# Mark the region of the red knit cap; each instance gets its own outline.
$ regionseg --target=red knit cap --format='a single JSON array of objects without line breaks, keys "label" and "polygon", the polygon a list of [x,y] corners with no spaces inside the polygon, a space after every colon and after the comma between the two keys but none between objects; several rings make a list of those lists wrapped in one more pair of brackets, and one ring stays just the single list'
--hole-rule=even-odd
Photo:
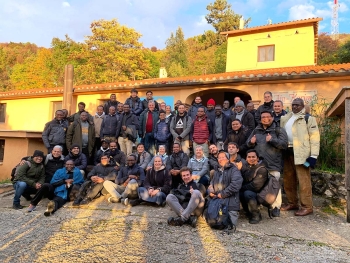
[{"label": "red knit cap", "polygon": [[211,105],[215,106],[215,102],[214,99],[210,98],[207,103],[207,105]]}]

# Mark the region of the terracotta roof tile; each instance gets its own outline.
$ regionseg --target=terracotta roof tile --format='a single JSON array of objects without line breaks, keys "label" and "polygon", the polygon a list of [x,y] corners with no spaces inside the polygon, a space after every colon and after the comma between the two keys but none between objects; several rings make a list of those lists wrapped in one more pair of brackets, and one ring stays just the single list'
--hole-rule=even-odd
[{"label": "terracotta roof tile", "polygon": [[269,29],[275,29],[280,27],[293,26],[297,26],[301,24],[305,24],[316,23],[323,20],[324,19],[320,18],[316,17],[317,18],[313,18],[298,20],[283,22],[278,23],[259,26],[241,29],[229,31],[222,32],[219,34],[224,35],[239,35],[243,33],[245,34],[249,32],[259,31]]},{"label": "terracotta roof tile", "polygon": [[[304,75],[311,75],[334,74],[348,71],[350,76],[350,63],[346,64],[337,64],[317,66],[300,66],[296,67],[274,68],[265,69],[228,72],[223,73],[193,76],[187,76],[172,78],[162,78],[148,79],[133,81],[111,83],[84,85],[74,86],[74,92],[96,91],[111,90],[125,87],[128,89],[131,87],[135,87],[151,85],[156,85],[163,86],[181,84],[201,84],[206,82],[222,80],[239,80],[246,81],[247,78],[265,78],[259,81],[264,81],[270,78],[279,76],[279,77],[284,78],[289,76]],[[0,92],[0,98],[35,96],[63,94],[63,87],[58,87],[54,88],[39,89],[23,90],[19,90],[4,92]]]}]

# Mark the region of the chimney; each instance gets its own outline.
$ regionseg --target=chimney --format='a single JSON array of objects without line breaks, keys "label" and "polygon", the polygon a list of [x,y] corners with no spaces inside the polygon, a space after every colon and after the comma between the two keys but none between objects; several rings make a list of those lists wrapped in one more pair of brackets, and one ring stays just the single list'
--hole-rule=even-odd
[{"label": "chimney", "polygon": [[160,67],[159,78],[167,78],[167,72],[165,67]]},{"label": "chimney", "polygon": [[240,19],[239,24],[239,29],[243,29],[244,27],[244,20],[243,15]]}]

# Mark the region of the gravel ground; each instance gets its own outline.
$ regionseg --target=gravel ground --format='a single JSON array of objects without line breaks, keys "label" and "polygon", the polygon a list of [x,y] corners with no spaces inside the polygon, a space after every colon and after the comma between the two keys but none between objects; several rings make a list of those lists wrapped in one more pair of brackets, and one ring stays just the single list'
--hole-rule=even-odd
[{"label": "gravel ground", "polygon": [[[26,214],[25,210],[17,211],[10,209],[12,196],[1,198],[0,213],[0,262],[41,262],[173,262],[314,262],[350,262],[350,225],[346,223],[344,216],[337,216],[325,214],[318,209],[314,215],[302,218],[294,217],[292,212],[282,213],[280,218],[268,219],[266,211],[263,211],[263,221],[257,225],[250,225],[245,217],[241,217],[236,233],[229,235],[210,229],[201,217],[198,226],[195,230],[189,226],[177,227],[171,227],[167,225],[166,220],[172,213],[168,207],[160,208],[148,206],[126,207],[119,204],[108,204],[104,198],[97,199],[89,207],[79,208],[72,208],[70,203],[52,216],[47,218],[43,214],[48,200],[43,200],[34,212]],[[23,201],[23,206],[29,203]]]}]

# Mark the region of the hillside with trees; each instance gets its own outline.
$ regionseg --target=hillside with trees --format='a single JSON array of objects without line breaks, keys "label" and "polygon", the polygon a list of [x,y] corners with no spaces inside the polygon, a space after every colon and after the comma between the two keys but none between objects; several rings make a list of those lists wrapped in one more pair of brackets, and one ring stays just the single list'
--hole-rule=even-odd
[{"label": "hillside with trees", "polygon": [[[225,37],[220,35],[221,31],[237,30],[242,16],[234,12],[231,5],[225,0],[218,0],[207,5],[206,21],[213,26],[213,30],[209,30],[200,35],[186,38],[181,27],[170,33],[164,49],[160,50],[156,47],[145,48],[140,41],[141,33],[132,28],[120,24],[117,19],[93,21],[90,26],[91,34],[82,42],[76,42],[67,35],[62,39],[56,38],[52,39],[50,48],[39,47],[32,43],[0,43],[0,91],[21,90],[27,89],[55,87],[64,85],[64,65],[69,64],[74,65],[75,78],[74,85],[108,83],[131,80],[136,80],[159,77],[159,67],[165,67],[169,77],[209,74],[225,72],[226,64],[227,43]],[[345,34],[339,36],[339,41],[335,41],[327,33],[320,33],[318,41],[318,65],[350,62],[350,36]],[[244,20],[244,26],[247,27],[251,19]]]}]

